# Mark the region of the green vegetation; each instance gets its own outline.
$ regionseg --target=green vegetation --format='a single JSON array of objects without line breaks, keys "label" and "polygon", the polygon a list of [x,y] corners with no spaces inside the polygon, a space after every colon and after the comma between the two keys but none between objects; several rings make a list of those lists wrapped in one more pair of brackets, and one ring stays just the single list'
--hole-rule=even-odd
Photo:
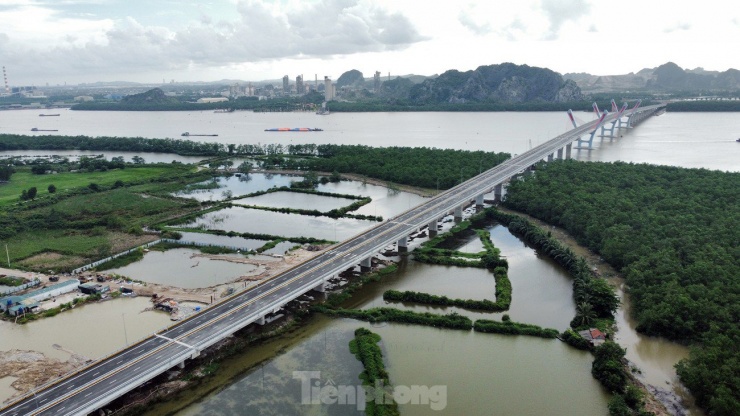
[{"label": "green vegetation", "polygon": [[[196,172],[193,167],[180,164],[130,166],[125,169],[98,171],[61,172],[52,176],[57,190],[54,194],[37,194],[35,199],[18,204],[16,191],[29,185],[36,185],[41,189],[48,188],[48,182],[52,175],[31,173],[27,166],[21,166],[10,182],[0,188],[0,206],[5,207],[0,213],[0,242],[8,245],[10,257],[15,266],[33,270],[49,270],[67,271],[86,263],[152,240],[153,236],[143,235],[143,227],[196,210],[201,206],[197,202],[173,197],[169,194],[190,181],[201,181],[209,172]],[[74,165],[64,164],[65,169]]]},{"label": "green vegetation", "polygon": [[126,266],[126,265],[134,263],[143,259],[144,255],[143,250],[135,250],[130,253],[110,260],[99,265],[94,269],[98,271],[114,269]]},{"label": "green vegetation", "polygon": [[[98,294],[77,298],[70,302],[60,304],[60,305],[46,310],[41,313],[32,313],[24,314],[16,319],[14,317],[12,321],[18,324],[23,324],[40,319],[45,318],[52,317],[71,309],[88,303],[99,301],[103,297],[99,294]],[[4,319],[9,319],[9,315],[0,315]],[[112,294],[120,292],[113,292]]]},{"label": "green vegetation", "polygon": [[485,212],[476,215],[452,227],[449,231],[435,237],[422,244],[414,253],[414,259],[428,264],[447,265],[462,267],[485,267],[493,272],[495,280],[495,291],[496,301],[487,300],[457,299],[411,291],[401,292],[392,290],[384,292],[384,301],[413,302],[443,306],[454,306],[468,309],[494,312],[505,311],[509,309],[511,301],[512,286],[507,274],[508,264],[505,260],[500,258],[500,251],[490,242],[490,234],[484,229],[474,229],[486,251],[479,253],[465,253],[454,250],[439,248],[438,246],[451,245],[470,234],[470,226],[482,226],[488,222]]},{"label": "green vegetation", "polygon": [[671,102],[667,104],[667,111],[674,112],[735,112],[740,111],[740,101],[736,100],[731,101],[707,100],[705,101],[683,101]]},{"label": "green vegetation", "polygon": [[591,346],[589,342],[572,329],[568,328],[561,334],[559,338],[564,342],[578,349],[585,350],[590,350]]},{"label": "green vegetation", "polygon": [[[358,328],[354,333],[355,337],[349,344],[350,350],[363,365],[364,370],[359,377],[362,381],[363,385],[368,386],[374,389],[379,385],[386,387],[391,387],[390,380],[382,359],[382,352],[378,344],[382,340],[380,336],[364,328]],[[377,415],[398,415],[400,414],[396,405],[393,400],[392,395],[385,393],[381,403],[377,400],[368,400],[365,414],[370,416]]]},{"label": "green vegetation", "polygon": [[[519,216],[505,213],[495,209],[486,209],[485,215],[508,227],[511,232],[522,237],[527,242],[565,268],[574,279],[573,288],[573,295],[577,305],[577,314],[570,325],[577,329],[586,329],[594,326],[606,332],[613,321],[613,315],[619,304],[619,300],[605,280],[595,277],[582,257],[577,256],[570,248],[564,246],[551,236],[533,224]],[[584,318],[583,313],[589,314]]]},{"label": "green vegetation", "polygon": [[501,322],[497,321],[480,319],[475,322],[473,329],[478,332],[503,334],[506,335],[526,335],[544,338],[556,338],[559,334],[557,330],[548,328],[543,328],[536,325],[514,322],[509,320]]},{"label": "green vegetation", "polygon": [[322,305],[314,306],[315,311],[334,316],[346,317],[365,321],[373,323],[382,322],[390,322],[421,325],[441,328],[456,329],[463,329],[468,330],[472,328],[472,322],[468,317],[454,313],[443,315],[428,313],[420,313],[389,308],[374,308],[363,310],[338,308],[332,309]]},{"label": "green vegetation", "polygon": [[0,286],[9,286],[13,287],[18,286],[24,284],[24,279],[19,277],[7,276],[2,275],[4,276],[0,276]]},{"label": "green vegetation", "polygon": [[388,290],[384,292],[383,299],[388,302],[413,302],[428,305],[449,306],[453,306],[471,310],[475,310],[493,312],[498,312],[508,310],[509,304],[503,306],[498,302],[494,302],[490,300],[455,299],[444,296],[438,296],[420,292]]},{"label": "green vegetation", "polygon": [[[311,158],[298,161],[286,160],[284,165],[288,168],[343,173],[354,173],[396,183],[435,189],[446,189],[458,184],[462,180],[468,179],[503,162],[512,156],[507,153],[498,153],[478,151],[474,152],[446,149],[395,147],[383,148],[355,145],[318,145],[317,150],[317,158]],[[446,163],[438,163],[442,159]]]},{"label": "green vegetation", "polygon": [[740,340],[740,218],[740,174],[699,169],[619,163],[581,163],[571,161],[547,164],[534,175],[511,183],[505,205],[562,227],[621,271],[628,283],[640,332],[695,344],[688,359],[679,363],[677,370],[682,382],[692,391],[699,405],[716,414],[733,414],[740,406],[740,381],[735,370],[740,362],[740,351],[736,346]]},{"label": "green vegetation", "polygon": [[49,195],[37,194],[37,199],[59,198],[73,194],[87,192],[83,189],[94,183],[101,187],[113,187],[118,180],[126,184],[138,184],[164,177],[171,177],[177,174],[186,176],[194,171],[193,167],[185,165],[148,165],[136,167],[131,167],[121,170],[67,172],[60,173],[53,175],[34,175],[30,171],[19,168],[10,181],[0,188],[0,207],[16,204],[22,191],[31,187],[39,189],[47,189],[52,183],[55,188],[55,192]]},{"label": "green vegetation", "polygon": [[[342,173],[354,173],[396,183],[435,189],[447,189],[486,170],[491,168],[510,158],[510,153],[478,152],[444,149],[397,147],[382,148],[350,145],[323,145],[307,144],[293,145],[271,144],[247,144],[227,146],[223,144],[198,142],[190,140],[107,137],[65,136],[29,136],[0,134],[0,150],[76,150],[153,152],[210,157],[245,156],[260,156],[262,167],[266,169],[279,168],[294,170],[336,172],[326,180],[330,180]],[[54,180],[58,189],[65,188]],[[16,195],[21,194],[19,188]],[[445,163],[438,162],[445,159]]]}]

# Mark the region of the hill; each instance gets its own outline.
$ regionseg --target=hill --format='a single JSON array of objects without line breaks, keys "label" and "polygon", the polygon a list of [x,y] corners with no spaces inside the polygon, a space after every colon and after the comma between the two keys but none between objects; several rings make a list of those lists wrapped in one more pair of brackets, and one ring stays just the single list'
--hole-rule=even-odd
[{"label": "hill", "polygon": [[[380,95],[389,98],[405,98],[411,103],[417,105],[435,103],[495,102],[518,103],[531,101],[558,102],[577,101],[583,98],[580,90],[575,82],[565,80],[557,73],[549,69],[504,63],[499,65],[481,66],[474,70],[462,72],[455,70],[449,70],[434,78],[428,78],[417,84],[402,78],[384,82]],[[404,92],[407,97],[400,97]]]},{"label": "hill", "polygon": [[583,73],[566,73],[563,78],[575,81],[584,92],[592,93],[641,90],[646,91],[662,92],[735,91],[740,91],[740,71],[731,68],[723,72],[713,71],[707,71],[702,68],[688,69],[683,69],[672,61],[654,68],[645,68],[636,73],[632,73],[621,75],[608,75],[602,76]]},{"label": "hill", "polygon": [[142,93],[125,96],[121,100],[121,105],[148,105],[171,104],[177,104],[181,101],[173,97],[169,97],[159,88],[155,88]]}]

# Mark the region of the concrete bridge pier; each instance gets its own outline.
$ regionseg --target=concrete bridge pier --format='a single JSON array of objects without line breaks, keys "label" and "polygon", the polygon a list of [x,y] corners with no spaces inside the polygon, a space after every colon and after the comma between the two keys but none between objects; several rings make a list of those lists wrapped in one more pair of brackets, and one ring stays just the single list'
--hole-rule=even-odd
[{"label": "concrete bridge pier", "polygon": [[[361,261],[360,266],[362,272],[367,272],[371,270],[372,266],[372,257],[367,257]],[[400,252],[400,248],[399,246],[399,250]]]},{"label": "concrete bridge pier", "polygon": [[265,315],[263,315],[259,317],[255,322],[256,323],[259,325],[264,326],[266,322],[265,317]]},{"label": "concrete bridge pier", "polygon": [[315,288],[314,286],[313,290],[323,293],[326,292],[326,277],[323,277],[321,283],[319,283]]},{"label": "concrete bridge pier", "polygon": [[[403,237],[397,241],[397,244],[398,252],[407,252],[408,250],[408,237]],[[436,224],[435,227],[436,229]]]},{"label": "concrete bridge pier", "polygon": [[570,143],[566,145],[565,150],[565,159],[571,159],[572,147],[572,143]]},{"label": "concrete bridge pier", "polygon": [[547,162],[552,162],[554,159],[554,153],[551,153],[547,155]]},{"label": "concrete bridge pier", "polygon": [[435,220],[428,224],[428,234],[430,238],[436,236],[438,233],[438,222],[439,221]]},{"label": "concrete bridge pier", "polygon": [[475,203],[476,208],[479,209],[483,207],[484,203],[484,194],[479,194],[481,195],[476,196]]},{"label": "concrete bridge pier", "polygon": [[454,220],[455,222],[459,222],[462,221],[463,213],[463,209],[462,205],[458,206],[457,206],[454,211]]},{"label": "concrete bridge pier", "polygon": [[494,201],[498,202],[502,202],[503,190],[503,184],[501,183],[494,186]]},{"label": "concrete bridge pier", "polygon": [[557,159],[562,160],[563,158],[563,148],[559,148],[557,151]]}]

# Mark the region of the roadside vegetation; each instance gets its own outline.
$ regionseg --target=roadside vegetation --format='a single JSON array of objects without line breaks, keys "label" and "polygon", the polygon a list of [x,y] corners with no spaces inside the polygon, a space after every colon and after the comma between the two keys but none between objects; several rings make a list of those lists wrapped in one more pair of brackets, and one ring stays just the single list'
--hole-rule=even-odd
[{"label": "roadside vegetation", "polygon": [[740,350],[736,347],[740,339],[740,212],[737,202],[740,198],[740,173],[621,163],[583,163],[569,161],[546,164],[536,174],[511,183],[505,205],[563,228],[618,269],[626,278],[640,332],[692,344],[690,357],[676,365],[681,380],[692,392],[700,406],[717,415],[735,414],[740,405],[740,382],[736,370],[740,364]]}]

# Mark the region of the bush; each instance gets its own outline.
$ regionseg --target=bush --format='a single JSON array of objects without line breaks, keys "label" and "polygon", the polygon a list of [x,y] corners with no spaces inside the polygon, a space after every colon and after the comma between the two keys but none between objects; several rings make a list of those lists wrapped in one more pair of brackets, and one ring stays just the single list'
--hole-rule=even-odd
[{"label": "bush", "polygon": [[622,361],[626,351],[613,341],[608,341],[594,349],[595,360],[592,364],[592,374],[609,392],[620,394],[624,392],[628,377],[624,369],[624,366]]}]

